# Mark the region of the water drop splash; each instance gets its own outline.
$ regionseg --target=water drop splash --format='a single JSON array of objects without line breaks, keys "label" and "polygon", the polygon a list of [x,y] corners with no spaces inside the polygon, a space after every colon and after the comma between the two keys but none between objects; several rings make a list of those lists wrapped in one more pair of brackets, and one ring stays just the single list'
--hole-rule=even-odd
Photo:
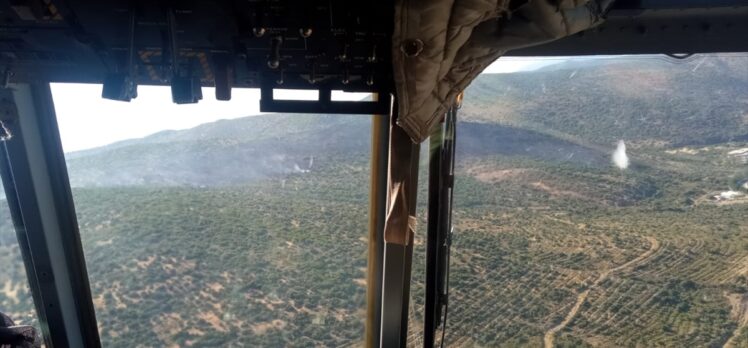
[{"label": "water drop splash", "polygon": [[628,168],[629,164],[629,159],[626,153],[626,146],[623,140],[619,140],[617,147],[612,156],[612,160],[615,166],[622,170]]}]

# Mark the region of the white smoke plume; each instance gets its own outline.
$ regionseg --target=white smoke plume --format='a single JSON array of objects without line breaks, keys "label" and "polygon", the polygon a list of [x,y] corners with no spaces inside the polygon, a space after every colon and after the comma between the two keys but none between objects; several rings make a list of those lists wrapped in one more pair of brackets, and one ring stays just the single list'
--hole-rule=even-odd
[{"label": "white smoke plume", "polygon": [[619,140],[617,147],[612,156],[612,160],[615,166],[622,170],[628,168],[629,164],[629,159],[626,153],[626,146],[623,140]]}]

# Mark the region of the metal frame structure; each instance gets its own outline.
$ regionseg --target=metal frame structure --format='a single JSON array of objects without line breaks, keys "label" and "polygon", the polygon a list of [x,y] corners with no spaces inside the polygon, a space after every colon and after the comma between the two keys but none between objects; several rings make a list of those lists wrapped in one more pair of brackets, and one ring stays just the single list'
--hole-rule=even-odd
[{"label": "metal frame structure", "polygon": [[[384,248],[384,240],[383,235],[387,205],[387,196],[386,192],[388,167],[389,131],[390,118],[389,113],[372,116],[371,147],[371,177],[369,203],[369,228],[367,274],[367,312],[365,341],[368,347],[378,347],[380,343],[382,284]],[[375,98],[381,98],[377,94]]]},{"label": "metal frame structure", "polygon": [[748,20],[748,0],[618,0],[608,14],[605,22],[594,28],[560,40],[541,45],[508,52],[507,56],[547,56],[647,54],[684,54],[726,52],[748,52]]},{"label": "metal frame structure", "polygon": [[389,114],[391,106],[391,97],[389,93],[383,92],[375,93],[379,96],[373,101],[336,101],[332,100],[332,90],[328,88],[321,88],[312,91],[318,91],[319,95],[318,100],[279,100],[274,98],[273,93],[274,90],[272,86],[264,86],[261,89],[260,112],[300,113],[341,114],[367,114],[384,115]]},{"label": "metal frame structure", "polygon": [[[407,341],[409,300],[413,246],[413,234],[410,230],[406,231],[398,231],[403,235],[403,240],[387,240],[386,231],[383,230],[384,244],[382,266],[383,272],[380,292],[381,296],[381,311],[379,347],[404,347]],[[387,178],[387,194],[390,195],[389,188],[392,182],[402,182],[405,187],[407,198],[407,208],[409,216],[415,216],[419,165],[420,144],[412,142],[403,129],[396,125],[397,119],[396,111],[393,111],[390,119],[389,130],[389,166]],[[388,214],[394,197],[388,196],[387,200]],[[394,168],[399,165],[405,165],[410,168]],[[393,153],[394,147],[400,150]]]},{"label": "metal frame structure", "polygon": [[452,207],[454,183],[454,166],[456,139],[456,119],[458,106],[453,106],[447,113],[443,122],[436,126],[429,137],[430,144],[428,194],[428,220],[426,242],[426,268],[424,318],[424,347],[433,347],[436,342],[436,330],[441,324],[443,331],[446,326],[448,277],[452,219]]},{"label": "metal frame structure", "polygon": [[0,158],[4,185],[11,211],[35,304],[47,347],[99,347],[100,343],[88,278],[68,176],[60,139],[49,83],[11,85],[2,91],[3,123],[12,137],[3,142]]}]

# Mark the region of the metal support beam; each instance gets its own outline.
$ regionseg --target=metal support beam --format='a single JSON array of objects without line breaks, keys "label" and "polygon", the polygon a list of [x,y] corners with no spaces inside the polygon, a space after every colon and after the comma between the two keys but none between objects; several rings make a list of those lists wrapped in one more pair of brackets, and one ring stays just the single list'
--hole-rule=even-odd
[{"label": "metal support beam", "polygon": [[441,325],[444,333],[446,315],[448,290],[449,248],[451,243],[452,209],[452,199],[454,180],[454,169],[456,122],[456,110],[462,99],[460,94],[457,104],[450,109],[445,116],[444,122],[436,125],[429,138],[430,142],[429,174],[428,211],[427,242],[426,247],[426,300],[424,308],[424,348],[431,348],[435,346],[436,340],[436,330]]},{"label": "metal support beam", "polygon": [[558,56],[591,55],[701,53],[748,52],[748,0],[626,0],[617,1],[606,17],[606,21],[599,26],[559,40],[540,45],[506,52],[505,56]]},{"label": "metal support beam", "polygon": [[[382,273],[384,240],[383,235],[386,210],[388,161],[389,115],[372,115],[371,144],[371,174],[369,212],[369,229],[367,279],[367,306],[366,337],[366,346],[370,348],[379,347],[381,315],[382,281]],[[375,98],[380,97],[376,94]]]},{"label": "metal support beam", "polygon": [[377,98],[372,101],[338,101],[332,100],[332,89],[325,86],[320,86],[316,89],[303,89],[306,90],[317,91],[319,94],[318,100],[291,100],[275,99],[273,93],[275,85],[266,82],[261,88],[260,111],[265,112],[292,113],[311,113],[334,114],[387,114],[390,112],[392,100],[390,94],[385,92],[376,92]]},{"label": "metal support beam", "polygon": [[22,253],[47,347],[101,347],[73,202],[49,84],[39,84],[18,84],[2,91],[2,120],[12,137],[2,143],[2,173],[9,204],[15,204],[11,209],[21,248],[28,251]]},{"label": "metal support beam", "polygon": [[394,123],[394,114],[390,125],[388,191],[388,205],[384,236],[385,240],[384,247],[381,324],[380,347],[405,347],[407,338],[409,296],[412,258],[413,232],[415,226],[419,156],[420,144],[414,144],[402,128]]},{"label": "metal support beam", "polygon": [[438,290],[437,285],[439,250],[438,243],[440,188],[441,180],[440,180],[443,137],[443,123],[438,123],[429,138],[430,147],[429,154],[428,210],[427,221],[426,256],[426,277],[425,290],[426,288],[425,301],[426,305],[424,309],[424,346],[429,348],[434,347],[435,331],[438,325],[439,311],[440,307],[436,305],[438,298]]},{"label": "metal support beam", "polygon": [[[6,148],[4,143],[0,143],[0,173],[11,218],[17,239],[19,248],[26,272],[27,280],[34,304],[39,326],[41,330],[39,334],[43,337],[49,337],[49,325],[41,298],[41,291],[36,277],[33,271],[34,267],[31,257],[31,251],[27,235],[27,230],[23,222],[21,214],[14,181],[12,176]],[[50,345],[49,340],[47,340],[47,345]],[[9,94],[3,94],[3,97]]]}]

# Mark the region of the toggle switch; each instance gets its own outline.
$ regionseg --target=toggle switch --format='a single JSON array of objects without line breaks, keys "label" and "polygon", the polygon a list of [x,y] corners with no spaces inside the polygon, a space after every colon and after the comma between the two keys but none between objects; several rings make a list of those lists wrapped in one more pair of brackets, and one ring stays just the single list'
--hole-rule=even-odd
[{"label": "toggle switch", "polygon": [[271,44],[271,50],[269,58],[267,64],[270,69],[277,69],[280,65],[280,48],[283,41],[282,36],[277,36],[272,39]]}]

